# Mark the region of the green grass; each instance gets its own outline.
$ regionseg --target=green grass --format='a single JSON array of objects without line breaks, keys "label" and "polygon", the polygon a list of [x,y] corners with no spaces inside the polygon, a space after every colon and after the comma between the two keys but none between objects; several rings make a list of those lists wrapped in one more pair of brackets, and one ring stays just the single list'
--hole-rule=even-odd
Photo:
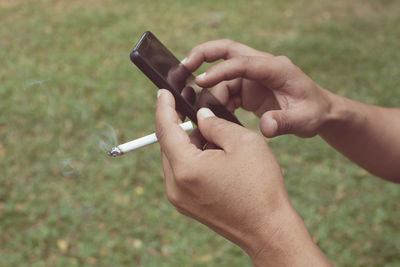
[{"label": "green grass", "polygon": [[[400,54],[398,50],[400,37],[400,5],[399,1],[379,0],[330,1],[326,0],[284,1],[98,1],[49,1],[0,0],[0,55],[2,66],[0,70],[0,266],[241,266],[252,265],[246,255],[233,245],[198,223],[177,213],[165,197],[158,145],[149,147],[117,159],[108,158],[99,146],[102,141],[114,143],[114,132],[120,142],[154,131],[154,107],[157,90],[130,61],[128,55],[144,30],[152,30],[180,59],[196,44],[217,38],[230,38],[261,50],[287,55],[318,83],[336,93],[367,103],[388,106],[399,106]],[[338,266],[400,266],[400,226],[399,186],[376,179],[350,162],[323,142],[320,138],[300,139],[294,136],[284,136],[269,141],[283,169],[288,189],[293,203],[305,221],[312,236],[331,261]],[[257,121],[252,115],[240,112],[240,117],[249,128],[257,129]]]}]

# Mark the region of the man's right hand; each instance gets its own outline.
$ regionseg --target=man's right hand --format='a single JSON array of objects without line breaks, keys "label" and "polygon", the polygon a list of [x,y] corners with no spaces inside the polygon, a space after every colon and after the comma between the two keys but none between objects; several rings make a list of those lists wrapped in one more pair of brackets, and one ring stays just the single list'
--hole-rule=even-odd
[{"label": "man's right hand", "polygon": [[322,88],[315,83],[286,57],[273,55],[255,50],[247,46],[228,40],[220,40],[204,43],[193,48],[183,63],[192,73],[204,62],[213,62],[221,59],[225,60],[208,69],[204,74],[197,76],[196,81],[201,87],[213,87],[213,93],[232,111],[239,107],[252,112],[260,117],[260,130],[267,137],[272,137],[283,134],[294,134],[301,137],[312,137],[318,134],[332,146],[353,161],[373,174],[388,180],[400,183],[400,170],[398,162],[400,155],[400,142],[398,137],[400,133],[400,109],[379,107],[363,104],[334,94]]},{"label": "man's right hand", "polygon": [[332,118],[331,106],[331,98],[333,94],[321,88],[297,67],[286,56],[276,56],[253,49],[245,45],[229,40],[217,40],[198,45],[192,49],[186,59],[182,62],[192,73],[204,62],[213,62],[221,59],[225,60],[208,69],[204,74],[197,76],[196,82],[199,86],[213,88],[213,92],[220,101],[232,112],[237,108],[241,107],[256,114],[260,119],[260,130],[267,137],[272,137],[283,134],[295,134],[301,137],[312,137],[319,133],[324,124]]}]

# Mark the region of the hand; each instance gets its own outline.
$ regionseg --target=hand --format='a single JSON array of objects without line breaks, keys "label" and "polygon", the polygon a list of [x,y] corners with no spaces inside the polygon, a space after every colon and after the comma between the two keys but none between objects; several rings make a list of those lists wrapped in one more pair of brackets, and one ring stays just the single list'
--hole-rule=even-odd
[{"label": "hand", "polygon": [[[178,211],[199,221],[243,248],[250,256],[255,264],[262,262],[267,258],[273,264],[279,261],[284,262],[291,260],[302,263],[297,252],[304,254],[305,248],[311,246],[315,250],[314,246],[301,220],[293,208],[288,197],[280,167],[262,136],[245,128],[214,116],[209,109],[202,109],[197,113],[200,133],[195,131],[190,137],[179,127],[180,120],[175,110],[175,104],[173,96],[166,90],[160,90],[156,108],[156,133],[161,147],[163,168],[168,199],[176,207]],[[203,137],[209,142],[217,145],[222,149],[212,149],[202,150],[203,144]],[[293,259],[284,255],[290,250]],[[286,251],[280,250],[283,245]],[[294,245],[298,249],[291,249]]]},{"label": "hand", "polygon": [[156,110],[157,136],[161,145],[164,174],[168,198],[180,212],[196,219],[246,249],[255,246],[261,247],[262,240],[265,235],[271,235],[279,226],[275,216],[290,207],[289,202],[280,168],[274,156],[261,136],[245,128],[216,117],[207,109],[202,109],[198,114],[199,129],[203,137],[208,141],[217,145],[222,149],[201,150],[202,141],[196,132],[189,138],[185,132],[178,126],[179,119],[175,109],[174,99],[168,91],[161,89]]},{"label": "hand", "polygon": [[272,137],[283,134],[295,134],[301,137],[311,137],[317,134],[324,125],[330,118],[330,93],[316,84],[286,57],[282,56],[274,56],[270,54],[258,51],[242,44],[227,40],[216,40],[199,45],[192,49],[188,56],[183,62],[186,67],[193,72],[204,62],[213,62],[221,59],[225,60],[208,69],[204,74],[197,76],[196,82],[199,86],[211,88],[215,86],[212,91],[221,102],[232,112],[237,108],[241,107],[256,114],[260,118],[260,130],[267,137]]}]

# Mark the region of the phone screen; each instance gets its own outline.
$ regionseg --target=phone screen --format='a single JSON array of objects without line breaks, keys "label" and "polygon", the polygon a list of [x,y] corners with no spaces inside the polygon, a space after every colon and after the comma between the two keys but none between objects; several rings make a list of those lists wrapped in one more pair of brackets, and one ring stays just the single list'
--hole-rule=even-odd
[{"label": "phone screen", "polygon": [[177,109],[181,114],[188,117],[197,124],[196,111],[202,107],[206,107],[212,110],[216,116],[220,117],[241,125],[237,118],[230,112],[224,106],[208,89],[197,86],[194,82],[194,76],[151,32],[145,32],[131,54],[131,59],[146,75],[151,80],[160,88],[168,89],[175,97]]}]

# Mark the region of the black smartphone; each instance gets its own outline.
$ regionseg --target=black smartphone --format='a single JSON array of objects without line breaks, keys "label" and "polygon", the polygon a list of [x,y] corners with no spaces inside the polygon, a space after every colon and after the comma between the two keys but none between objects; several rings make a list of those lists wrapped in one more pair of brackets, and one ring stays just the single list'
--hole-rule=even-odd
[{"label": "black smartphone", "polygon": [[202,107],[206,107],[212,110],[216,116],[238,124],[242,125],[233,113],[227,110],[223,104],[206,88],[201,88],[194,83],[194,76],[150,31],[146,31],[142,36],[138,42],[130,55],[131,60],[159,89],[163,88],[169,90],[173,95],[175,99],[177,111],[197,124],[196,112]]}]

